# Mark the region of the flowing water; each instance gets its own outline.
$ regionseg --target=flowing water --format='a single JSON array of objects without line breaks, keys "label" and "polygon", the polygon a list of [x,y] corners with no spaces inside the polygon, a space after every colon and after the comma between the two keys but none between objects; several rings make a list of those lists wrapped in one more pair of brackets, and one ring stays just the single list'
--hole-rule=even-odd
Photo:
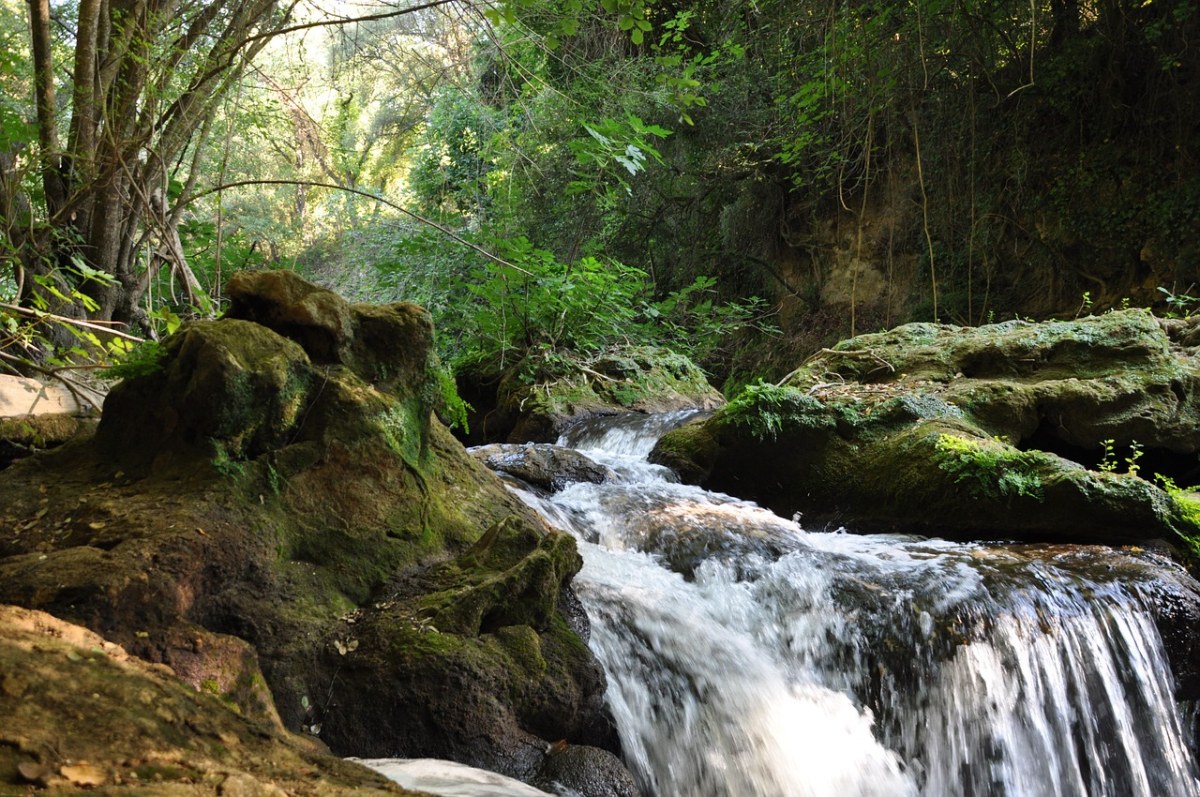
[{"label": "flowing water", "polygon": [[580,428],[562,442],[615,469],[619,478],[604,484],[575,484],[550,497],[517,490],[552,522],[576,535],[586,564],[574,583],[592,621],[591,646],[609,674],[608,700],[620,732],[625,757],[647,794],[660,797],[865,796],[992,797],[1200,797],[1200,785],[1152,610],[1155,600],[1197,601],[1196,585],[1174,566],[1150,554],[1096,547],[968,545],[909,537],[814,533],[746,502],[672,482],[669,473],[644,461],[656,437],[679,417],[665,416]]}]

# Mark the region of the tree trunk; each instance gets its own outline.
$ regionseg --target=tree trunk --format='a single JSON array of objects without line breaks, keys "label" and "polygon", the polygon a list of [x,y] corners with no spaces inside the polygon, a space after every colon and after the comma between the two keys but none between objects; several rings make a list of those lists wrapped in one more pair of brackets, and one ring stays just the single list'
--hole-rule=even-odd
[{"label": "tree trunk", "polygon": [[66,188],[57,129],[57,115],[50,30],[50,15],[49,0],[29,0],[35,83],[35,97],[43,186],[48,214],[53,218],[65,203]]}]

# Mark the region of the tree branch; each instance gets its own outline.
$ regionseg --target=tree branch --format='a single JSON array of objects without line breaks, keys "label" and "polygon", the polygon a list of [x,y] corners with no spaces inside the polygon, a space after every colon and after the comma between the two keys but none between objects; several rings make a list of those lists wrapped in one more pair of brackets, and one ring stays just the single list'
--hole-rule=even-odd
[{"label": "tree branch", "polygon": [[357,189],[330,183],[298,180],[272,179],[244,180],[227,183],[204,190],[186,198],[185,202],[189,203],[206,196],[229,188],[252,185],[273,185],[304,186],[343,191],[359,195],[379,202],[400,212],[425,225],[437,230],[456,242],[469,248],[491,261],[530,277],[536,276],[529,271],[493,254],[463,238],[445,226],[424,217],[381,196]]},{"label": "tree branch", "polygon": [[311,22],[254,35],[244,40],[242,45],[256,40],[313,28],[388,19],[449,4],[458,0],[431,0],[422,4],[395,11],[350,18],[344,18]]}]

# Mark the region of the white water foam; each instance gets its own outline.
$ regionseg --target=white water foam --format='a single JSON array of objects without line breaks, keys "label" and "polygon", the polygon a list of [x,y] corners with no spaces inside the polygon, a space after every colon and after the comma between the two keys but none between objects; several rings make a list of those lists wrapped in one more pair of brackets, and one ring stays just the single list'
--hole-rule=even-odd
[{"label": "white water foam", "polygon": [[[620,483],[575,485],[549,498],[521,493],[550,520],[577,535],[586,565],[574,583],[593,623],[592,646],[609,675],[609,699],[628,762],[648,794],[664,797],[850,796],[877,797],[1076,797],[1200,797],[1200,787],[1174,698],[1170,674],[1142,583],[1105,574],[1105,549],[1081,549],[1070,554],[889,536],[813,534],[752,504],[667,481],[664,470],[642,460],[664,427],[680,419],[631,419],[580,431],[564,440],[620,472]],[[1195,583],[1173,574],[1190,601],[1196,599]]]}]

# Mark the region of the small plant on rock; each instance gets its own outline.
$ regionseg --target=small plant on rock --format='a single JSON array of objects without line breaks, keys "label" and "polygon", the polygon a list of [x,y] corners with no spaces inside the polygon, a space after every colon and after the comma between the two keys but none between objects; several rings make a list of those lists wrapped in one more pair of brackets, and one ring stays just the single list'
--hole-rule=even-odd
[{"label": "small plant on rock", "polygon": [[1010,498],[1017,496],[1042,500],[1043,483],[1036,469],[1042,452],[1026,452],[996,440],[971,439],[943,433],[938,439],[936,446],[939,456],[938,464],[941,469],[953,475],[956,483],[964,483],[986,496]]}]

